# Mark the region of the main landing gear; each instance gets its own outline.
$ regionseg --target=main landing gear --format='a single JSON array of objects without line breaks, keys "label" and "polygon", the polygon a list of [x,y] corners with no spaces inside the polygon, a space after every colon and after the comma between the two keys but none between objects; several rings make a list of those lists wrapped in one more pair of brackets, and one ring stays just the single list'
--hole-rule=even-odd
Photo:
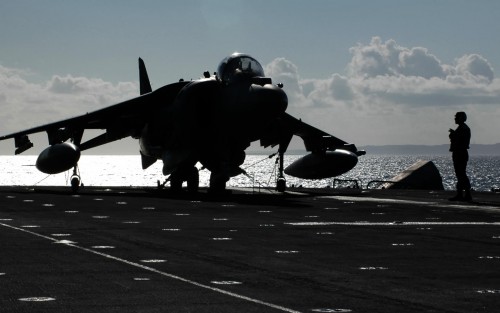
[{"label": "main landing gear", "polygon": [[161,184],[158,180],[158,189],[162,189],[165,187],[166,183],[170,181],[170,189],[174,192],[180,192],[182,189],[182,185],[185,180],[187,183],[187,188],[188,192],[193,193],[198,192],[199,186],[199,170],[195,166],[183,169],[179,169],[175,171]]},{"label": "main landing gear", "polygon": [[210,194],[219,195],[231,194],[231,191],[226,189],[226,184],[229,179],[230,176],[228,175],[226,171],[222,170],[223,171],[212,171],[210,175],[210,182],[208,191]]}]

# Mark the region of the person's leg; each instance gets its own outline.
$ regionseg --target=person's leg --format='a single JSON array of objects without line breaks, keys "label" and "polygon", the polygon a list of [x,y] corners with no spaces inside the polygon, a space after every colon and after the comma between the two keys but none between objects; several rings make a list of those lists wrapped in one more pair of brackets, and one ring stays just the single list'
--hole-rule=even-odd
[{"label": "person's leg", "polygon": [[[468,201],[472,200],[470,190],[471,188],[470,181],[467,175],[466,170],[468,159],[468,155],[467,151],[460,153],[453,153],[453,161],[455,172],[457,179],[457,195],[449,200],[457,201],[464,200]],[[465,194],[462,193],[465,192]]]}]

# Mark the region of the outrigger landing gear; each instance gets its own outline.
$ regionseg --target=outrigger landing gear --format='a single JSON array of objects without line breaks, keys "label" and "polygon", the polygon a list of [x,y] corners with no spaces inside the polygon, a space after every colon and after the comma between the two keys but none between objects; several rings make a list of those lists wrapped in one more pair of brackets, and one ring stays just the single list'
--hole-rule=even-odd
[{"label": "outrigger landing gear", "polygon": [[73,193],[78,193],[79,189],[82,184],[81,183],[81,179],[77,172],[78,172],[78,167],[76,164],[73,170],[73,174],[70,179],[71,187]]},{"label": "outrigger landing gear", "polygon": [[287,188],[286,184],[286,180],[284,174],[284,154],[286,151],[292,138],[293,134],[287,134],[289,135],[284,135],[281,139],[279,144],[278,155],[279,161],[278,172],[278,176],[276,184],[276,190],[279,192],[285,192],[286,188]]},{"label": "outrigger landing gear", "polygon": [[278,176],[277,180],[276,189],[278,192],[284,192],[286,189],[286,180],[284,176],[284,161],[283,156],[284,158],[284,152],[280,151],[282,150],[280,149],[278,157],[279,159]]}]

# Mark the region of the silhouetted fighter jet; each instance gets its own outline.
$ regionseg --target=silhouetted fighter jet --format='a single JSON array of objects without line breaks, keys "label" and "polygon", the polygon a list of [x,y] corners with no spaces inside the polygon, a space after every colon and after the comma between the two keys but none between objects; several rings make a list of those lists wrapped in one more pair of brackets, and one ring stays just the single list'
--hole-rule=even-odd
[{"label": "silhouetted fighter jet", "polygon": [[[199,185],[198,162],[211,172],[210,181],[210,190],[223,191],[229,178],[245,172],[240,168],[245,158],[245,150],[251,142],[259,140],[263,147],[279,146],[279,169],[277,183],[277,191],[284,191],[286,187],[284,173],[300,178],[317,179],[336,176],[347,172],[356,165],[358,156],[363,154],[355,146],[311,126],[285,113],[288,101],[281,84],[273,85],[271,78],[265,77],[263,68],[255,59],[246,54],[234,53],[222,61],[213,77],[206,71],[202,79],[191,81],[179,81],[152,91],[147,72],[143,61],[139,58],[140,93],[139,97],[86,114],[0,137],[0,140],[15,138],[16,155],[34,146],[27,136],[32,133],[47,132],[49,145],[39,156],[36,163],[37,168],[44,173],[55,174],[75,168],[71,183],[76,191],[81,183],[76,170],[80,152],[130,136],[139,141],[143,170],[159,160],[163,160],[163,174],[168,176],[171,188],[175,190],[181,189],[183,181],[187,181],[187,190],[196,191]],[[283,157],[294,134],[301,137],[309,154],[299,159],[284,170]],[[82,136],[86,129],[106,130],[100,135],[82,143]]]}]

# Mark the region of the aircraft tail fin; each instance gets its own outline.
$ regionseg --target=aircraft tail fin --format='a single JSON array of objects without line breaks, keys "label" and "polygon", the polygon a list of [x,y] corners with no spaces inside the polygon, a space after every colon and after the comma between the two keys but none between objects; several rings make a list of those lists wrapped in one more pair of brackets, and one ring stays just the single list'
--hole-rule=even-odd
[{"label": "aircraft tail fin", "polygon": [[140,95],[146,94],[152,92],[151,84],[150,83],[145,65],[144,61],[140,58],[139,59],[139,69],[140,89]]}]

